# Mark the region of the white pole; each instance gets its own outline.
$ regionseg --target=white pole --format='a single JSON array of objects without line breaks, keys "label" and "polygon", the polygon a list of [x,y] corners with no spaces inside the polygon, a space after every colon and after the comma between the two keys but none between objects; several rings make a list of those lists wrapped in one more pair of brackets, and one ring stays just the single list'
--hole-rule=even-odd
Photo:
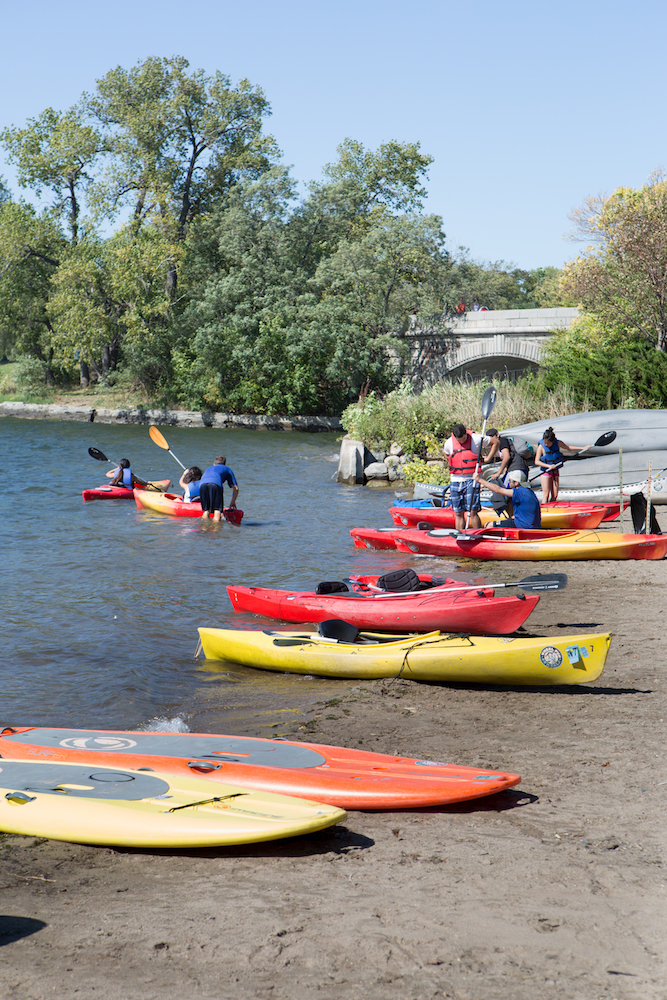
[{"label": "white pole", "polygon": [[620,506],[620,530],[622,534],[624,531],[624,509],[623,486],[622,463],[622,447],[619,447],[619,490],[621,503]]},{"label": "white pole", "polygon": [[649,460],[648,467],[647,499],[645,530],[645,535],[651,534],[650,526],[651,510],[651,489],[652,467],[652,462]]}]

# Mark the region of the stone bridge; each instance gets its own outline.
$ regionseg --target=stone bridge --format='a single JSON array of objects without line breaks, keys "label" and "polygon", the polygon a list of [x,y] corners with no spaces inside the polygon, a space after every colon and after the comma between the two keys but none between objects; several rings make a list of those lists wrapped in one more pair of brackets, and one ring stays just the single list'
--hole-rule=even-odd
[{"label": "stone bridge", "polygon": [[417,317],[404,336],[410,346],[410,361],[407,373],[416,388],[421,388],[445,379],[470,378],[504,375],[509,378],[539,367],[543,344],[557,330],[569,327],[578,314],[576,308],[549,308],[550,309],[502,310],[467,312],[460,317],[442,316],[422,325]]}]

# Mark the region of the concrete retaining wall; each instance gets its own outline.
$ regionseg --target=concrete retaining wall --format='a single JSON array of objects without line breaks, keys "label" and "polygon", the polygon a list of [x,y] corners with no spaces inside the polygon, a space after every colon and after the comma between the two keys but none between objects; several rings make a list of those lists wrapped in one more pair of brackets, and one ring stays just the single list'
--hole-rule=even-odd
[{"label": "concrete retaining wall", "polygon": [[91,422],[106,424],[128,424],[182,427],[243,428],[255,430],[322,432],[342,431],[342,425],[338,418],[318,416],[285,416],[243,415],[190,411],[112,409],[48,404],[27,404],[19,402],[0,402],[0,415],[20,418]]}]

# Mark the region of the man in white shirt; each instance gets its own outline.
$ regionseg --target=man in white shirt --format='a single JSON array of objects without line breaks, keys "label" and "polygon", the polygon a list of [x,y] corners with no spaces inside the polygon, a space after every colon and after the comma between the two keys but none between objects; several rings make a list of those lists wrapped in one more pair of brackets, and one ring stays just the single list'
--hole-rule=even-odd
[{"label": "man in white shirt", "polygon": [[458,531],[466,528],[466,512],[470,512],[469,528],[482,528],[478,512],[481,508],[479,484],[474,483],[473,478],[480,456],[481,446],[489,446],[493,443],[490,437],[474,433],[468,430],[459,422],[452,427],[452,436],[445,442],[444,453],[449,464],[451,481],[450,495],[455,518],[455,526]]}]

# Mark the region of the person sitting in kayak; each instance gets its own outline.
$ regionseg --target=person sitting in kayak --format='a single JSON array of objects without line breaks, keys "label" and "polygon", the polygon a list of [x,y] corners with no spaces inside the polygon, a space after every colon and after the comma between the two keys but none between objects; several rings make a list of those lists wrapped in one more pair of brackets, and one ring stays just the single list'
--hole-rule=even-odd
[{"label": "person sitting in kayak", "polygon": [[199,467],[193,466],[185,471],[179,480],[179,484],[184,490],[184,502],[200,501],[200,483],[203,473]]},{"label": "person sitting in kayak", "polygon": [[136,486],[143,487],[147,486],[147,482],[140,479],[132,473],[129,460],[124,458],[119,461],[119,467],[113,473],[113,477],[111,482],[111,486],[120,486],[128,489],[132,489]]},{"label": "person sitting in kayak", "polygon": [[[534,492],[527,484],[527,478],[525,472],[520,469],[513,469],[508,474],[510,489],[488,480],[483,484],[496,494],[511,498],[513,516],[493,523],[493,526],[541,529],[541,512],[539,502]],[[484,482],[477,471],[474,476],[475,483]]]},{"label": "person sitting in kayak", "polygon": [[481,507],[479,486],[473,481],[473,475],[479,461],[482,446],[490,446],[492,442],[490,437],[476,434],[468,430],[458,422],[452,429],[452,435],[444,444],[444,453],[449,465],[451,477],[450,495],[455,518],[455,527],[459,530],[466,528],[465,517],[466,512],[470,512],[469,526],[473,528],[481,528],[479,513]]},{"label": "person sitting in kayak", "polygon": [[233,471],[226,464],[225,456],[218,456],[214,461],[213,465],[205,470],[199,482],[202,517],[208,518],[209,512],[213,512],[213,520],[217,522],[221,520],[224,508],[223,485],[226,483],[232,487],[232,496],[229,508],[236,508],[236,501],[239,491],[238,485]]},{"label": "person sitting in kayak", "polygon": [[573,452],[580,452],[586,450],[591,446],[576,447],[568,445],[557,439],[552,427],[550,427],[544,432],[543,437],[538,446],[535,457],[535,464],[539,466],[544,470],[540,478],[543,496],[542,502],[546,503],[557,500],[559,485],[559,471],[565,459],[561,452],[561,448]]}]

